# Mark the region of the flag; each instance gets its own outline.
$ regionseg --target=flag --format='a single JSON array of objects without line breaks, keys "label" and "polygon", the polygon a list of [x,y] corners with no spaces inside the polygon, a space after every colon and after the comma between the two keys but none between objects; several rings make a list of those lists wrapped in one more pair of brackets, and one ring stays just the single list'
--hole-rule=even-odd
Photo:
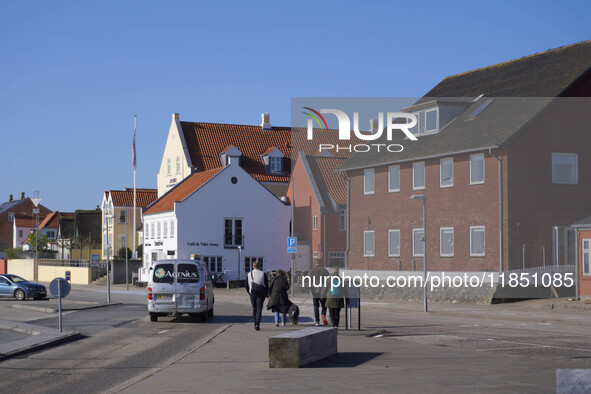
[{"label": "flag", "polygon": [[137,167],[136,145],[136,121],[137,115],[134,115],[134,132],[132,148],[132,162],[133,170],[135,171]]}]

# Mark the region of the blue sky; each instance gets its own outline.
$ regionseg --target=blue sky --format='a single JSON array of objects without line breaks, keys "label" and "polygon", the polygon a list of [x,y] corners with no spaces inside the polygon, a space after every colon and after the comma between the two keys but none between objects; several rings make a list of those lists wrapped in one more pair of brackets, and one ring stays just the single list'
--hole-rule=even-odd
[{"label": "blue sky", "polygon": [[375,1],[301,1],[297,2],[191,1],[152,1],[60,2],[3,0],[0,4],[0,134],[1,140],[0,201],[7,201],[10,194],[41,192],[42,204],[53,210],[95,209],[105,190],[132,187],[131,150],[134,114],[138,115],[137,135],[138,159],[137,186],[154,188],[172,113],[179,112],[181,120],[228,123],[260,124],[260,113],[270,111],[272,125],[290,126],[290,97],[413,97],[423,95],[446,76],[562,46],[591,39],[591,1],[425,1],[421,2]]}]

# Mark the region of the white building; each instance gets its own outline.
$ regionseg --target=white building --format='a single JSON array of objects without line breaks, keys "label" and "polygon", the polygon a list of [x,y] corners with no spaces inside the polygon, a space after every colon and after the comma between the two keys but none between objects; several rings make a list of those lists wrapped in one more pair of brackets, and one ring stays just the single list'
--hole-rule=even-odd
[{"label": "white building", "polygon": [[143,215],[144,247],[144,265],[140,273],[140,281],[146,281],[150,265],[157,260],[177,258],[189,258],[193,254],[200,254],[203,260],[207,262],[212,273],[225,273],[224,280],[233,280],[251,270],[252,262],[256,260],[262,262],[264,270],[289,269],[291,256],[287,253],[287,239],[289,235],[291,214],[290,206],[277,197],[239,165],[239,160],[229,159],[226,166],[191,174],[174,186],[147,208]]}]

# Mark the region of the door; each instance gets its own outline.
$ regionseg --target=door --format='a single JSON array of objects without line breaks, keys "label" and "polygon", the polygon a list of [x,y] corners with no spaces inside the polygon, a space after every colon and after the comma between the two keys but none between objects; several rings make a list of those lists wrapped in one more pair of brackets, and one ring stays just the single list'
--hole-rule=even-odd
[{"label": "door", "polygon": [[[190,262],[178,263],[177,267],[176,294],[176,308],[178,312],[191,312],[191,310],[199,307],[200,301],[200,270],[198,264]],[[202,302],[205,304],[206,300]]]},{"label": "door", "polygon": [[12,296],[12,285],[8,280],[3,277],[0,277],[0,296]]},{"label": "door", "polygon": [[156,263],[152,272],[152,287],[154,307],[160,312],[172,313],[176,311],[175,290],[175,265],[171,263]]}]

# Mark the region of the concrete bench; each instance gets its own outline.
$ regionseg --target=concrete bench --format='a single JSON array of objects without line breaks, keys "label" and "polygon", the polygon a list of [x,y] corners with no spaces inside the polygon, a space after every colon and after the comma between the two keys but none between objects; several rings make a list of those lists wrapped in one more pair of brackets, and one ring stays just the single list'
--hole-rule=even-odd
[{"label": "concrete bench", "polygon": [[283,334],[269,338],[269,368],[298,368],[308,364],[328,357],[337,353],[337,329],[330,327],[312,327]]}]

